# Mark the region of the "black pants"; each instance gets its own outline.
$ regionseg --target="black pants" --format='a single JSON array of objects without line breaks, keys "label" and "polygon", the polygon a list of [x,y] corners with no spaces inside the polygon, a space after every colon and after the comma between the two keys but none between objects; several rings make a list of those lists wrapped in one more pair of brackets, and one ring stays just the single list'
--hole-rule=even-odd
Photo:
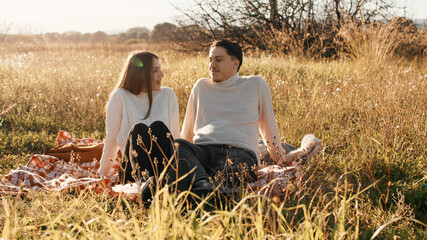
[{"label": "black pants", "polygon": [[[119,176],[122,183],[139,181],[143,181],[149,177],[154,176],[159,177],[162,172],[165,171],[165,177],[159,180],[160,185],[171,184],[173,188],[182,191],[192,188],[194,192],[202,194],[211,191],[215,185],[221,185],[228,188],[238,187],[242,183],[246,183],[256,180],[256,171],[253,167],[257,165],[257,159],[254,153],[238,148],[221,145],[208,145],[208,146],[193,144],[183,139],[173,140],[169,130],[163,122],[157,121],[148,126],[142,123],[135,124],[129,132],[125,147],[124,155],[120,165]],[[199,185],[197,183],[209,181],[215,184],[211,186]],[[178,150],[174,150],[173,142],[178,143]]]},{"label": "black pants", "polygon": [[[124,155],[120,165],[119,176],[122,183],[139,181],[143,181],[152,176],[159,177],[164,170],[165,172],[164,178],[157,181],[162,185],[167,184],[171,184],[173,189],[184,191],[190,188],[194,174],[188,174],[196,165],[185,160],[179,161],[174,157],[173,138],[167,126],[162,121],[157,121],[148,126],[142,123],[138,123],[133,126],[129,132],[125,147]],[[188,176],[177,182],[180,177],[187,175]]]},{"label": "black pants", "polygon": [[220,184],[224,187],[232,189],[241,186],[241,184],[251,182],[257,179],[256,169],[257,163],[257,157],[253,152],[239,148],[223,145],[206,145],[194,144],[182,139],[178,139],[174,141],[178,144],[178,156],[180,161],[185,160],[192,163],[197,167],[193,177],[195,182],[202,180],[209,180],[216,185]]}]

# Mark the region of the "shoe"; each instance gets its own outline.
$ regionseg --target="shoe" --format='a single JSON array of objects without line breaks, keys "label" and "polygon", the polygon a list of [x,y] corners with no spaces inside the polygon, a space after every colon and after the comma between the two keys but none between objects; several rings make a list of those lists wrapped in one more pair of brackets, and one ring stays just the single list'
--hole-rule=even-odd
[{"label": "shoe", "polygon": [[203,179],[201,179],[199,180],[193,184],[193,188],[208,188],[212,190],[213,188],[214,190],[214,186],[209,180]]},{"label": "shoe", "polygon": [[[217,209],[224,208],[226,205],[231,206],[234,193],[232,190],[226,187],[222,186],[217,187],[209,181],[204,179],[201,179],[194,183],[191,191],[195,194],[202,199],[208,196],[210,197],[207,201],[207,207],[205,210],[209,209],[213,206],[212,210]],[[192,198],[191,197],[190,202],[196,206],[200,203],[200,199]]]},{"label": "shoe", "polygon": [[156,181],[154,176],[151,177],[146,180],[148,181],[142,182],[141,181],[141,186],[140,191],[141,195],[141,199],[145,206],[147,207],[151,205],[151,201],[153,196],[155,192],[156,186]]},{"label": "shoe", "polygon": [[191,191],[197,195],[198,196],[202,198],[210,194],[214,189],[214,185],[208,180],[204,179],[201,179],[199,180],[193,184],[192,189]]}]

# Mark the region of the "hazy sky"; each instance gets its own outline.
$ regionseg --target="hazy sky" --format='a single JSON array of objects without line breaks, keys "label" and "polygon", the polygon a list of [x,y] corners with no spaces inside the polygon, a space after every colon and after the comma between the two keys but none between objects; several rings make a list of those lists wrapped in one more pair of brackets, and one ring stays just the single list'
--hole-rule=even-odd
[{"label": "hazy sky", "polygon": [[[108,32],[119,30],[123,31],[136,26],[144,26],[152,29],[155,24],[165,22],[174,22],[174,18],[181,15],[173,5],[184,7],[192,3],[192,0],[82,0],[0,0],[0,25],[11,24],[14,31],[30,33],[51,32],[78,31],[83,33],[88,32],[94,32],[99,30]],[[427,18],[427,0],[398,0],[401,6],[406,3],[407,9],[407,16],[417,18]],[[400,15],[403,15],[402,10]]]},{"label": "hazy sky", "polygon": [[175,17],[180,15],[173,5],[180,5],[187,4],[192,0],[0,0],[0,24],[5,22],[9,23],[13,23],[13,27],[21,31],[42,32],[56,32],[73,31],[86,32],[124,30],[137,26],[144,26],[151,29],[155,24],[165,22],[173,22]]}]

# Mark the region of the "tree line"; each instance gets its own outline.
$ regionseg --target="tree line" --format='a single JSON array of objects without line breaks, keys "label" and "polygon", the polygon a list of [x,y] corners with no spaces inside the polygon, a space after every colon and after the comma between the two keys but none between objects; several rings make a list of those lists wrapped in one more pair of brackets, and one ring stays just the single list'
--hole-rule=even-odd
[{"label": "tree line", "polygon": [[133,27],[121,33],[113,34],[108,34],[102,31],[98,31],[94,33],[83,33],[75,31],[68,31],[63,33],[51,32],[39,34],[14,34],[0,33],[0,42],[17,42],[15,41],[27,42],[64,43],[115,43],[119,44],[126,43],[124,44],[145,43],[159,43],[170,42],[171,38],[170,33],[175,32],[178,27],[171,23],[166,22],[155,25],[151,31],[146,27]]}]

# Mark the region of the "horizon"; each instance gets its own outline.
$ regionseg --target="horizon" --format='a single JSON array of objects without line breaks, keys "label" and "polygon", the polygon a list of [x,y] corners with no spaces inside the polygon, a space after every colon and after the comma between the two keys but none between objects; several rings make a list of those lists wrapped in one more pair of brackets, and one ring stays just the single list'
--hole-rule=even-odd
[{"label": "horizon", "polygon": [[[156,24],[167,22],[176,24],[176,19],[184,17],[175,6],[185,9],[191,6],[192,0],[160,0],[154,1],[128,0],[122,1],[118,4],[111,0],[107,1],[95,0],[88,1],[82,0],[76,0],[72,2],[65,1],[45,0],[36,1],[24,0],[18,1],[6,0],[8,1],[0,0],[0,34],[4,27],[10,27],[9,34],[36,34],[56,32],[61,33],[68,32],[93,33],[98,31],[102,31],[109,34],[124,32],[129,29],[135,27],[146,27],[151,31]],[[401,0],[400,6],[406,5],[405,11],[403,7],[395,13],[395,16],[405,16],[412,20],[427,20],[427,1],[423,0]],[[103,6],[101,10],[99,6]]]}]

